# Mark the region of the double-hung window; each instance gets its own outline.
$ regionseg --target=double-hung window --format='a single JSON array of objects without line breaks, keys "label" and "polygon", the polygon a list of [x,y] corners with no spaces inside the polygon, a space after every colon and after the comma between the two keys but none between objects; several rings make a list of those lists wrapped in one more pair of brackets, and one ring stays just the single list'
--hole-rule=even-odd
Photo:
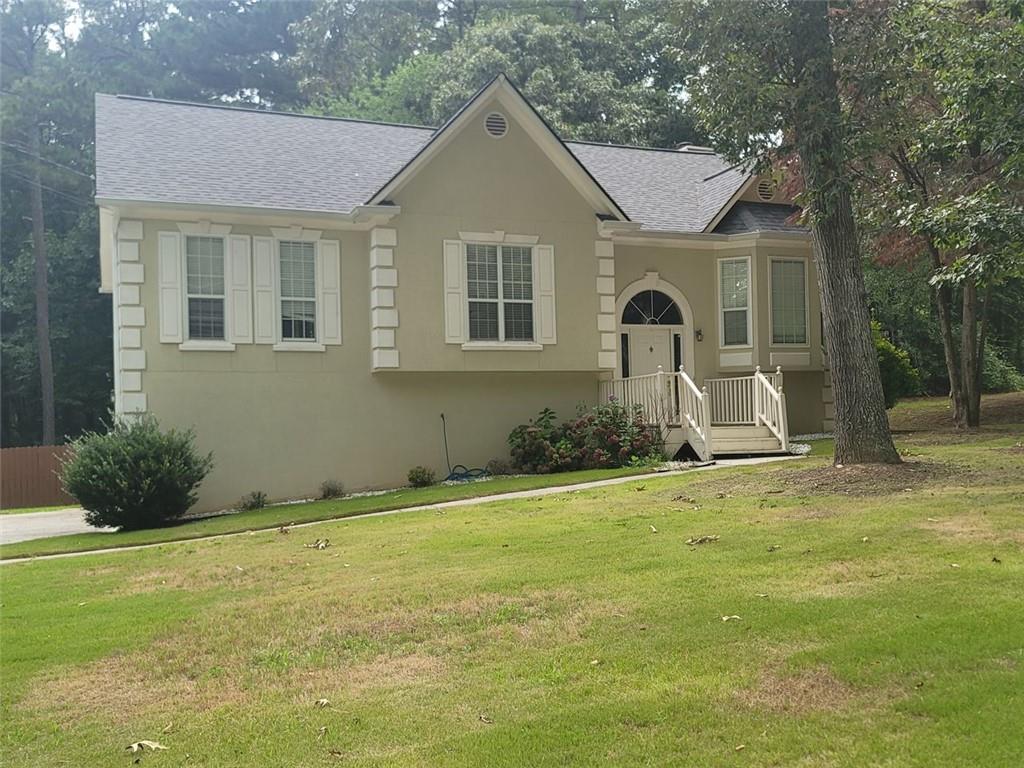
[{"label": "double-hung window", "polygon": [[286,341],[315,341],[317,337],[316,318],[316,244],[312,242],[282,240],[278,243],[279,255],[281,338]]},{"label": "double-hung window", "polygon": [[801,345],[807,344],[807,313],[806,262],[801,259],[773,259],[770,265],[772,332],[772,343],[780,345],[788,344]]},{"label": "double-hung window", "polygon": [[465,245],[468,305],[469,335],[470,341],[529,342],[534,341],[533,312],[533,255],[531,247],[515,245],[470,244]]},{"label": "double-hung window", "polygon": [[740,258],[719,260],[719,297],[721,313],[721,346],[750,346],[750,279],[748,258]]},{"label": "double-hung window", "polygon": [[225,340],[225,250],[223,237],[197,236],[186,236],[186,283],[188,340]]}]

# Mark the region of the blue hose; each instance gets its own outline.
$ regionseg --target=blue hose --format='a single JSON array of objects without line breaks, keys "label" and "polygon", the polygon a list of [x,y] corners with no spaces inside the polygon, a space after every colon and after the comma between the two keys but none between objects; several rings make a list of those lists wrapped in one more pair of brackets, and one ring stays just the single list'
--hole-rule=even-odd
[{"label": "blue hose", "polygon": [[489,476],[490,473],[485,468],[468,468],[464,465],[460,464],[452,466],[450,461],[447,436],[445,413],[441,413],[442,427],[446,460],[449,471],[449,473],[444,482],[462,482]]}]

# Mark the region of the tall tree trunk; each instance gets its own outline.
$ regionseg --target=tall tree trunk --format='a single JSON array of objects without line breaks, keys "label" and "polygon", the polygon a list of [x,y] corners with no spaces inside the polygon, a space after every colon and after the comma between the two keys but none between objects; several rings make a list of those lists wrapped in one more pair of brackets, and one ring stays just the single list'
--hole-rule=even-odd
[{"label": "tall tree trunk", "polygon": [[835,463],[898,463],[900,459],[890,434],[875,347],[873,342],[860,252],[843,152],[845,139],[840,110],[827,12],[827,1],[792,2],[791,47],[797,71],[798,85],[794,116],[795,138],[807,189],[811,198],[812,241],[817,262],[825,335],[835,399]]},{"label": "tall tree trunk", "polygon": [[55,401],[53,368],[50,333],[48,285],[48,262],[44,223],[41,184],[41,159],[39,129],[33,125],[30,131],[33,160],[32,181],[30,185],[30,198],[34,260],[34,278],[36,333],[42,404],[42,444],[47,445],[55,444]]},{"label": "tall tree trunk", "polygon": [[961,337],[961,379],[964,398],[967,427],[977,428],[980,424],[981,372],[984,339],[984,307],[980,305],[976,283],[968,279],[963,285],[963,301]]},{"label": "tall tree trunk", "polygon": [[[936,309],[950,389],[950,396],[953,406],[953,420],[958,429],[967,425],[967,414],[955,341],[952,311],[953,299],[953,289],[947,282],[932,286],[932,294]],[[929,249],[932,259],[934,269],[938,270],[942,265],[941,253],[933,244],[929,244]]]}]

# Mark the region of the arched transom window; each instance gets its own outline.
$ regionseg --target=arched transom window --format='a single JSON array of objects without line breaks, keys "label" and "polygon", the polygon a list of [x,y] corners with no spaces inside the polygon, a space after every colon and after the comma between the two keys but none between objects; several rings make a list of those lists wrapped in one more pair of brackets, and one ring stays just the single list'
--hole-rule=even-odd
[{"label": "arched transom window", "polygon": [[648,289],[639,292],[630,299],[623,311],[621,321],[623,325],[682,325],[683,321],[681,312],[676,304],[669,296],[658,290]]}]

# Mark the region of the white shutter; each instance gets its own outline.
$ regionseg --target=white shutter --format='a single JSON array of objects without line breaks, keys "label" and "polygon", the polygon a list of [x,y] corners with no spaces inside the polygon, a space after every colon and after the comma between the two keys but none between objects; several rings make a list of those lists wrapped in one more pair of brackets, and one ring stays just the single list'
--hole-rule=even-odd
[{"label": "white shutter", "polygon": [[181,239],[180,232],[160,232],[158,240],[158,276],[160,341],[164,343],[181,343],[183,339],[183,324],[182,320],[183,308],[182,279],[183,273]]},{"label": "white shutter", "polygon": [[254,342],[264,344],[275,344],[277,337],[276,329],[277,315],[275,304],[274,275],[274,239],[267,237],[253,237],[253,293],[254,315]]},{"label": "white shutter", "polygon": [[320,327],[319,339],[322,344],[338,345],[342,343],[340,271],[340,242],[335,240],[321,240],[318,245],[317,273],[317,303]]},{"label": "white shutter", "polygon": [[535,325],[537,329],[536,340],[542,344],[556,344],[556,322],[554,256],[553,247],[549,245],[539,245],[534,247]]},{"label": "white shutter", "polygon": [[246,235],[230,235],[229,240],[229,258],[227,276],[229,299],[227,304],[230,314],[230,322],[227,335],[227,340],[234,343],[253,343],[252,318],[252,283],[250,247],[251,238]]},{"label": "white shutter", "polygon": [[445,240],[443,248],[444,270],[445,343],[460,343],[466,342],[466,320],[465,281],[464,277],[465,265],[462,242]]}]

